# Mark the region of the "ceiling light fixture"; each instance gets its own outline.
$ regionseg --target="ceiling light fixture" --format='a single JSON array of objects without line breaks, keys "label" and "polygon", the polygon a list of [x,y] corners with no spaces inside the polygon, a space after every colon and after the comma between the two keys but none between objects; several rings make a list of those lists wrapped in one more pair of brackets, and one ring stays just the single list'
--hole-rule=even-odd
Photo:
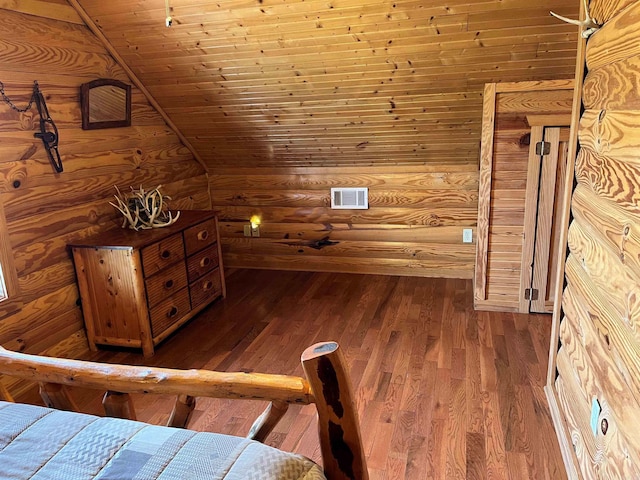
[{"label": "ceiling light fixture", "polygon": [[165,0],[165,12],[166,14],[165,25],[167,28],[172,26],[173,20],[170,14],[171,12],[171,8],[169,5],[169,0]]}]

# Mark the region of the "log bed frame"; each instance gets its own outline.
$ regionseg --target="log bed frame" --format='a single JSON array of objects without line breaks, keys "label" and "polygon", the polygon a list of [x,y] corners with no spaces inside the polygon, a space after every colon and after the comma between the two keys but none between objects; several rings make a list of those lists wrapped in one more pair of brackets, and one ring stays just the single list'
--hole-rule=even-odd
[{"label": "log bed frame", "polygon": [[[286,412],[290,404],[315,404],[318,414],[318,426],[324,473],[328,480],[367,480],[368,476],[354,400],[342,353],[335,341],[314,344],[303,352],[301,359],[306,378],[271,374],[224,372],[204,370],[185,370],[100,363],[39,356],[13,352],[0,347],[0,374],[39,382],[41,396],[48,407],[70,411],[79,411],[67,389],[68,385],[104,390],[103,406],[107,416],[135,420],[136,416],[130,393],[148,393],[177,395],[167,426],[185,428],[195,407],[195,397],[266,400],[271,402],[250,428],[247,438],[263,442]],[[7,390],[0,382],[0,400],[15,401]]]}]

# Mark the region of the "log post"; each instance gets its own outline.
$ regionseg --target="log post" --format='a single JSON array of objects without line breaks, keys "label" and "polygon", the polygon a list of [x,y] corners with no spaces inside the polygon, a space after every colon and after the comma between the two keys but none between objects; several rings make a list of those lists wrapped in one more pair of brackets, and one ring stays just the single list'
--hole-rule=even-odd
[{"label": "log post", "polygon": [[181,428],[186,428],[187,425],[195,408],[196,402],[196,398],[189,395],[178,395],[166,426]]},{"label": "log post", "polygon": [[287,411],[289,406],[286,402],[276,401],[272,401],[267,407],[261,415],[256,419],[247,435],[247,438],[261,442],[263,442]]},{"label": "log post", "polygon": [[60,410],[71,411],[79,411],[77,406],[70,396],[67,387],[64,385],[51,383],[39,382],[39,393],[46,406]]},{"label": "log post", "polygon": [[183,370],[142,366],[120,365],[40,356],[8,351],[0,346],[0,374],[34,381],[132,393],[148,393],[231,399],[275,400],[304,405],[310,404],[313,400],[309,383],[302,377],[269,374],[234,372],[219,372],[207,370]]},{"label": "log post", "polygon": [[12,396],[9,392],[7,388],[0,381],[0,400],[3,400],[9,402],[14,402],[14,400]]},{"label": "log post", "polygon": [[348,375],[345,366],[344,358],[336,342],[322,342],[307,348],[301,356],[302,365],[313,392],[318,413],[318,424],[321,449],[325,474],[329,480],[368,480],[368,473],[360,435],[358,415]]},{"label": "log post", "polygon": [[107,391],[104,396],[102,403],[106,416],[110,417],[126,419],[132,420],[136,420],[135,409],[131,397],[128,393],[124,393],[113,391]]}]

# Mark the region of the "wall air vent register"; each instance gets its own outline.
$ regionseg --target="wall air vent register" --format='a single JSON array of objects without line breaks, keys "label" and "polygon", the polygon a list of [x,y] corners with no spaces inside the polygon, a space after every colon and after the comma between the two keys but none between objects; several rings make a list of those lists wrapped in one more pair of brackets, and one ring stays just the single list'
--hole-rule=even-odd
[{"label": "wall air vent register", "polygon": [[331,209],[368,209],[368,188],[331,188]]}]

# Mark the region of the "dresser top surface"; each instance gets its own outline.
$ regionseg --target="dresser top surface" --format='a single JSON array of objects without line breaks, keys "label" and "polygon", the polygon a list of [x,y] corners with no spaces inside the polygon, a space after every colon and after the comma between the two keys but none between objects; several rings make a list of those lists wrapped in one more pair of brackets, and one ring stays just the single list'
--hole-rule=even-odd
[{"label": "dresser top surface", "polygon": [[68,246],[74,248],[130,248],[139,249],[168,237],[204,221],[214,218],[216,214],[214,211],[186,210],[182,210],[177,221],[170,226],[136,231],[128,228],[117,228],[105,231],[89,237],[70,242]]}]

